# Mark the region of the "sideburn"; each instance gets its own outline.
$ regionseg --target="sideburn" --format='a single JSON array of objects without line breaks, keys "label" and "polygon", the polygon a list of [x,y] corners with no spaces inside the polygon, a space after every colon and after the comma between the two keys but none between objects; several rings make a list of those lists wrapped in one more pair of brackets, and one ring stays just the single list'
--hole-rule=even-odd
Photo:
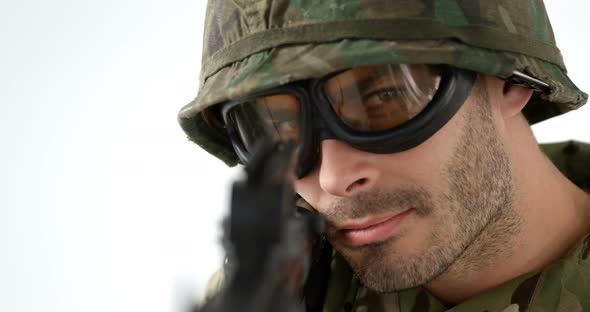
[{"label": "sideburn", "polygon": [[474,89],[475,100],[465,117],[462,137],[451,160],[447,166],[444,175],[448,177],[449,190],[446,200],[456,204],[455,207],[461,207],[463,211],[457,214],[459,228],[463,229],[462,236],[462,252],[443,274],[452,274],[463,275],[481,270],[494,264],[500,259],[511,256],[514,250],[513,239],[520,231],[522,226],[522,219],[515,209],[514,204],[516,197],[515,186],[511,170],[510,160],[504,145],[498,137],[488,93],[483,83],[478,82]]}]

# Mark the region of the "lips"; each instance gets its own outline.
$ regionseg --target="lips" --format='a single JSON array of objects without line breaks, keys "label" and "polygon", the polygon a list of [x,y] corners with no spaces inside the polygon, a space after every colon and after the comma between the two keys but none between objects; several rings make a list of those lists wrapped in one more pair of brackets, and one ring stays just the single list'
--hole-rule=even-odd
[{"label": "lips", "polygon": [[413,213],[414,209],[409,209],[400,213],[370,218],[359,222],[353,222],[339,226],[336,234],[337,238],[347,245],[352,246],[360,246],[383,241],[395,234],[407,216]]}]

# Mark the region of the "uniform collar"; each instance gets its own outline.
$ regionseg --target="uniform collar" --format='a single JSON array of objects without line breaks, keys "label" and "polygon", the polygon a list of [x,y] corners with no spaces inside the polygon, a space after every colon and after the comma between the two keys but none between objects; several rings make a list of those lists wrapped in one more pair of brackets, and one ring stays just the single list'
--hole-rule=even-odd
[{"label": "uniform collar", "polygon": [[325,312],[339,311],[412,312],[444,312],[500,311],[506,312],[541,311],[586,311],[590,309],[590,234],[581,240],[562,258],[540,271],[528,273],[515,278],[491,290],[479,295],[451,308],[447,307],[428,292],[425,288],[419,287],[395,293],[380,294],[365,288],[343,263],[342,257],[336,257],[332,268],[346,271],[352,278],[347,280],[343,279],[343,274],[337,274],[337,278],[331,280],[330,290],[326,300]]}]

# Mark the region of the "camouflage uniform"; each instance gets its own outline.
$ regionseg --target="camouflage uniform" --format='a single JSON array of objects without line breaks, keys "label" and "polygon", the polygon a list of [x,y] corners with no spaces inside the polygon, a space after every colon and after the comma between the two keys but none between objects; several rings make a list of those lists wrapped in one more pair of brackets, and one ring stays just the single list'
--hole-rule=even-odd
[{"label": "camouflage uniform", "polygon": [[[586,102],[587,96],[569,79],[542,1],[538,0],[320,0],[210,0],[207,11],[199,95],[179,112],[179,122],[191,140],[229,165],[236,165],[237,158],[216,116],[216,104],[294,81],[321,77],[329,73],[355,66],[386,63],[401,64],[446,64],[520,83],[512,74],[516,70],[546,82],[550,88],[535,93],[523,111],[531,124],[577,108]],[[493,290],[454,307],[449,311],[525,311],[574,311],[590,308],[590,282],[590,264],[588,258],[588,240],[584,239],[563,259],[540,272],[533,272],[517,278]],[[361,287],[341,258],[335,257],[325,311],[446,311],[446,307],[420,288],[387,295],[378,295]],[[567,177],[586,190],[590,188],[589,146],[572,142],[542,147]]]}]

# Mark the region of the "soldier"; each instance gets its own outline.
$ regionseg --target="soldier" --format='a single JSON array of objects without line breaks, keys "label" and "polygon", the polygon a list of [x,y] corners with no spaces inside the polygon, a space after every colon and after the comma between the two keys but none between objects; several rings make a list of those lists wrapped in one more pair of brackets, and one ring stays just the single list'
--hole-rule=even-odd
[{"label": "soldier", "polygon": [[590,235],[590,146],[574,141],[538,147],[529,125],[583,106],[588,97],[568,79],[542,0],[467,1],[463,0],[370,1],[352,0],[301,1],[210,0],[207,13],[200,90],[196,99],[180,111],[179,120],[189,138],[229,165],[247,162],[256,143],[271,139],[294,139],[298,144],[295,190],[301,197],[302,205],[326,218],[326,235],[336,250],[324,311],[590,311]]}]

